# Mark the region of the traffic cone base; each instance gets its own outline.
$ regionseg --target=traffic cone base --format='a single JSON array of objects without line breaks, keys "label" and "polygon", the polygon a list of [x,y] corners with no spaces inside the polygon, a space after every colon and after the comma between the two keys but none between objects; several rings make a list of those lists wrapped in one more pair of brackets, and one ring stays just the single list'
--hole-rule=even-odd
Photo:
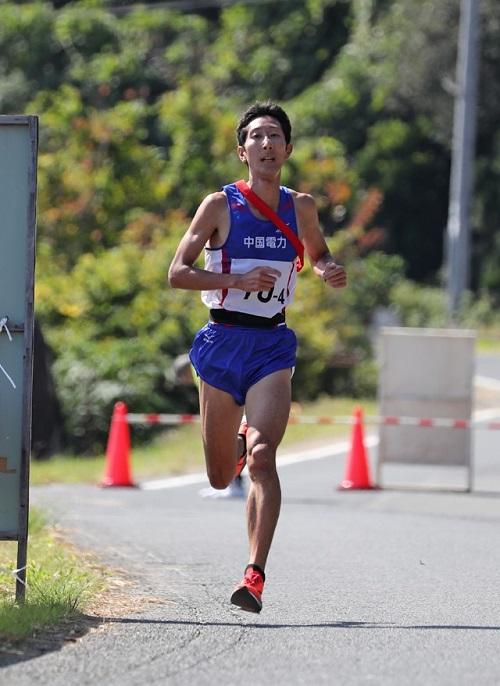
[{"label": "traffic cone base", "polygon": [[354,416],[353,427],[351,437],[351,448],[347,459],[345,477],[339,485],[337,490],[370,490],[375,488],[371,481],[364,439],[362,409],[358,406],[354,411],[353,418]]},{"label": "traffic cone base", "polygon": [[106,452],[106,461],[105,474],[100,484],[103,487],[136,487],[132,480],[130,470],[130,432],[127,417],[127,408],[124,402],[117,402],[114,407],[111,423]]},{"label": "traffic cone base", "polygon": [[377,488],[377,486],[371,484],[362,486],[357,485],[352,481],[348,480],[344,480],[338,485],[338,490],[372,490]]}]

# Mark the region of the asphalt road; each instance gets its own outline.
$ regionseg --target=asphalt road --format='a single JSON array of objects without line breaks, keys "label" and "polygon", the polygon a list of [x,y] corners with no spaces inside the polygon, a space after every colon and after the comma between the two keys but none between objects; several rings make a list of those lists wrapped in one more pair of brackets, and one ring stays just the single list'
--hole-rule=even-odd
[{"label": "asphalt road", "polygon": [[475,368],[476,374],[500,380],[500,357],[496,354],[484,354],[484,353],[476,357],[476,361]]},{"label": "asphalt road", "polygon": [[[500,684],[500,595],[498,589],[500,562],[500,432],[475,431],[475,492],[431,490],[430,486],[457,487],[466,482],[460,470],[419,468],[410,475],[429,488],[409,490],[401,487],[410,477],[401,469],[383,491],[339,492],[336,488],[343,475],[345,457],[341,455],[281,465],[283,508],[268,566],[263,612],[257,616],[234,610],[227,600],[243,569],[247,552],[243,501],[199,498],[201,483],[154,490],[56,486],[32,489],[32,502],[48,507],[79,544],[97,551],[105,562],[125,569],[137,582],[136,595],[145,599],[138,612],[126,613],[108,622],[104,630],[88,632],[83,638],[37,658],[16,661],[0,670],[0,685],[63,685],[221,684],[274,684],[487,685]],[[375,449],[370,449],[370,461],[375,460]]]}]

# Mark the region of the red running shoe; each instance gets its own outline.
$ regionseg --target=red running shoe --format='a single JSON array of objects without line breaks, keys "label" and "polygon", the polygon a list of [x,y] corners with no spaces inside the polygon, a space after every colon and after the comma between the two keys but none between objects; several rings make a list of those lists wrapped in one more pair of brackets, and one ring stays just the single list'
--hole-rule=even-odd
[{"label": "red running shoe", "polygon": [[241,436],[243,440],[244,448],[242,453],[238,459],[237,466],[236,464],[235,478],[240,476],[246,464],[247,459],[246,436],[248,428],[248,425],[245,419],[243,419],[240,425],[238,432],[238,436]]},{"label": "red running shoe", "polygon": [[262,606],[262,602],[261,598],[264,586],[265,576],[250,565],[246,567],[244,578],[234,591],[231,597],[231,603],[246,611],[260,613]]}]

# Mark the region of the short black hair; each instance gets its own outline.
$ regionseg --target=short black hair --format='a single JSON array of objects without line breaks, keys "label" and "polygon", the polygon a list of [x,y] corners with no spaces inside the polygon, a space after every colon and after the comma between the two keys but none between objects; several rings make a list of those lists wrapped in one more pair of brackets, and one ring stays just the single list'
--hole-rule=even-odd
[{"label": "short black hair", "polygon": [[280,124],[285,137],[286,144],[291,143],[291,124],[288,116],[284,110],[278,105],[270,101],[265,102],[257,102],[248,108],[241,117],[236,130],[238,142],[239,146],[243,146],[246,140],[248,126],[254,119],[265,116],[270,116],[277,120]]}]

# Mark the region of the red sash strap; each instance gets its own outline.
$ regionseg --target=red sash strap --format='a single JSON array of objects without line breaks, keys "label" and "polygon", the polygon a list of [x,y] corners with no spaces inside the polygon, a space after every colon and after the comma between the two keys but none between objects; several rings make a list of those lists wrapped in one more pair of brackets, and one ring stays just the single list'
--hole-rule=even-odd
[{"label": "red sash strap", "polygon": [[255,194],[244,180],[239,180],[234,184],[246,198],[260,213],[268,218],[285,236],[293,246],[298,255],[297,264],[297,272],[300,272],[304,264],[304,246],[297,236],[285,223],[260,197]]}]

